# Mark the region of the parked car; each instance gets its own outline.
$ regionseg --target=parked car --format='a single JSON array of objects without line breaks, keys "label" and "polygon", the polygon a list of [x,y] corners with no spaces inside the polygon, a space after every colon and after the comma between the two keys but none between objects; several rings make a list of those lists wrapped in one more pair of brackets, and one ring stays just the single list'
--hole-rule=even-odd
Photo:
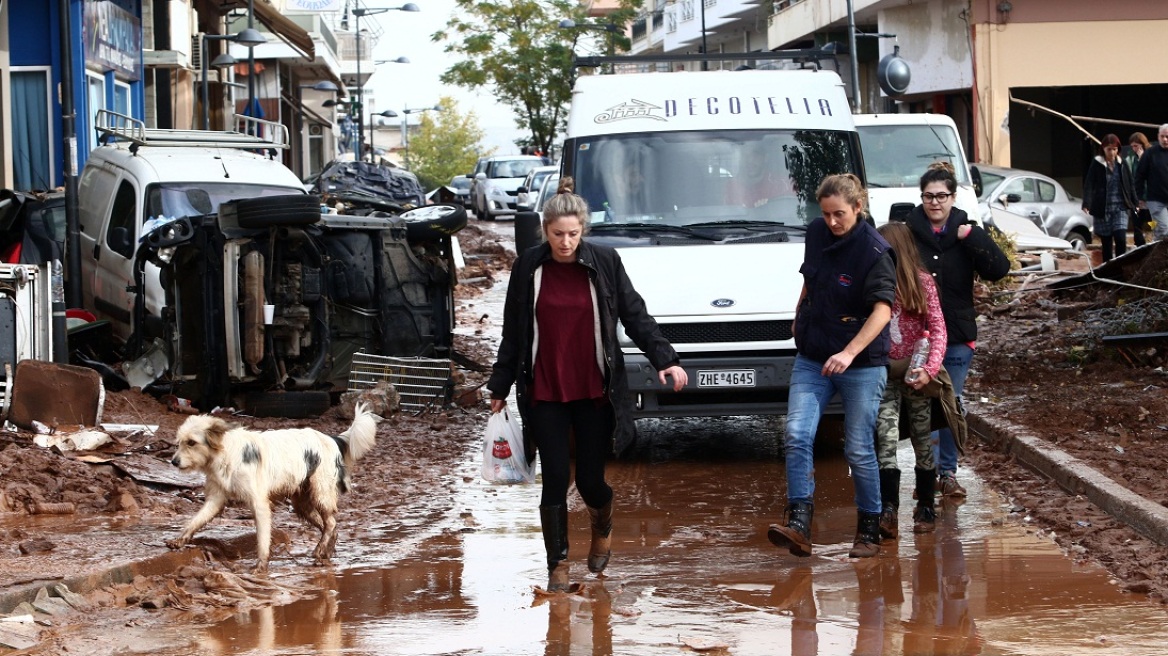
[{"label": "parked car", "polygon": [[978,193],[980,220],[984,225],[993,225],[992,208],[1002,209],[1027,218],[1047,234],[1070,242],[1075,250],[1081,250],[1092,241],[1093,218],[1082,211],[1082,200],[1068,194],[1062,185],[1052,178],[1036,172],[981,164],[972,166],[975,189]]},{"label": "parked car", "polygon": [[455,191],[456,201],[461,204],[465,209],[471,209],[470,197],[471,179],[466,175],[454,175],[448,186]]},{"label": "parked car", "polygon": [[550,175],[558,171],[558,166],[539,166],[531,169],[527,176],[517,190],[516,207],[518,211],[529,210],[533,208],[542,187]]},{"label": "parked car", "polygon": [[515,214],[518,188],[532,169],[544,165],[543,157],[536,156],[512,156],[493,156],[481,162],[482,170],[475,173],[471,191],[472,206],[478,219],[492,220],[505,216],[511,216]]}]

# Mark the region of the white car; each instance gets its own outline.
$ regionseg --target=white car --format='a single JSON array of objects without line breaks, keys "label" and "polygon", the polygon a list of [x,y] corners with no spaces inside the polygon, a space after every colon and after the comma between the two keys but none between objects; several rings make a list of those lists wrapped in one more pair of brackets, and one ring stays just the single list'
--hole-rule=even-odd
[{"label": "white car", "polygon": [[516,206],[518,211],[527,211],[533,208],[543,186],[551,175],[559,170],[559,166],[540,166],[532,169],[517,190]]},{"label": "white car", "polygon": [[491,157],[486,159],[480,171],[476,172],[471,191],[471,202],[477,217],[486,220],[492,220],[505,216],[513,216],[516,211],[518,189],[532,169],[544,165],[545,161],[542,157],[536,156],[513,155]]},{"label": "white car", "polygon": [[1030,171],[979,164],[972,166],[975,188],[978,192],[979,216],[984,225],[993,225],[992,208],[1006,211],[1027,218],[1047,235],[1069,241],[1074,250],[1081,250],[1092,241],[1093,218],[1083,212],[1081,199],[1069,195],[1059,182],[1045,175]]}]

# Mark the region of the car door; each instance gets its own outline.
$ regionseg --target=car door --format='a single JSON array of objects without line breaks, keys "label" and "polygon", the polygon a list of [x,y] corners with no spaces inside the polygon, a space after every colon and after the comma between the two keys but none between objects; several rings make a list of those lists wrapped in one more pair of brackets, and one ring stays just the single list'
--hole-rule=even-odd
[{"label": "car door", "polygon": [[1025,217],[1046,233],[1051,234],[1048,230],[1048,222],[1052,214],[1051,202],[1054,197],[1054,188],[1049,182],[1030,176],[1018,176],[1008,181],[1001,192],[1008,196],[1017,196],[1020,200],[1007,202],[1006,207],[1010,212]]},{"label": "car door", "polygon": [[135,180],[122,174],[117,180],[113,197],[96,240],[90,247],[93,265],[92,308],[99,316],[111,319],[114,334],[124,340],[128,338],[132,329],[132,315],[134,296],[127,288],[134,285],[133,262],[142,215],[140,191]]}]

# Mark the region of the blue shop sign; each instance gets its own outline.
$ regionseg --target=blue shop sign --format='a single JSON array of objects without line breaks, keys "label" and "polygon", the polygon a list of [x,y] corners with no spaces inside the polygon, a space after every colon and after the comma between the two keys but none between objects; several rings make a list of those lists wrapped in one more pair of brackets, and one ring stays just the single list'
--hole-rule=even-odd
[{"label": "blue shop sign", "polygon": [[84,35],[87,63],[91,65],[95,64],[107,70],[115,70],[131,81],[138,80],[140,76],[141,48],[142,37],[139,19],[108,0],[86,1],[84,9]]}]

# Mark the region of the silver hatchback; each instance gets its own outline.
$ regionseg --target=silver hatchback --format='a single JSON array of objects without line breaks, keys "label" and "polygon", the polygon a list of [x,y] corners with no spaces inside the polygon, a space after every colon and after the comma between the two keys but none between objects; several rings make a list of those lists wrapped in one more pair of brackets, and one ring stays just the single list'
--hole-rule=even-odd
[{"label": "silver hatchback", "polygon": [[1093,220],[1090,215],[1082,211],[1082,200],[1068,194],[1061,184],[1046,175],[1030,171],[988,165],[978,164],[972,166],[975,188],[978,193],[980,220],[983,224],[993,224],[990,208],[1002,209],[1028,219],[1050,236],[1061,238],[1071,243],[1075,250],[1081,250],[1092,241]]}]

